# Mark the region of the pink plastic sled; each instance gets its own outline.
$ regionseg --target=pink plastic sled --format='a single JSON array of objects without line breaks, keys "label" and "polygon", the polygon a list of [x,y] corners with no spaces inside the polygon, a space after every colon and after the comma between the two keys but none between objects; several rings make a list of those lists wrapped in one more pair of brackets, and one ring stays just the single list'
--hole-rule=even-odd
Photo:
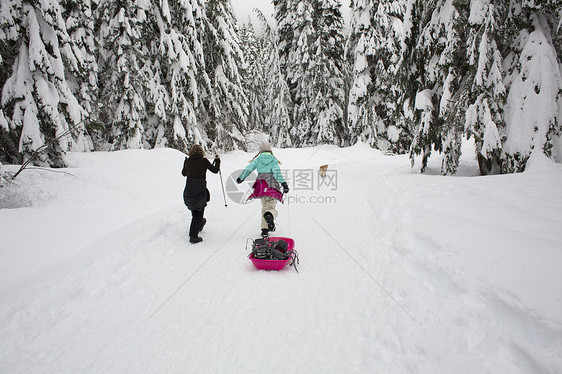
[{"label": "pink plastic sled", "polygon": [[[258,259],[254,258],[252,252],[249,256],[249,258],[257,269],[270,270],[280,270],[284,268],[287,263],[294,259],[290,258],[286,260],[276,260]],[[277,241],[282,240],[288,243],[287,252],[289,253],[293,252],[293,250],[295,243],[293,239],[285,237],[270,237],[268,241]]]}]

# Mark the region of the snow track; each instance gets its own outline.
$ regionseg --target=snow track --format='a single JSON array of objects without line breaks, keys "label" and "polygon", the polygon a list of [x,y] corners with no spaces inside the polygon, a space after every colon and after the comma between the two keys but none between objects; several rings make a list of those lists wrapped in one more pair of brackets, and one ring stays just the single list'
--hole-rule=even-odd
[{"label": "snow track", "polygon": [[[50,372],[113,373],[406,373],[556,373],[562,371],[561,283],[536,289],[560,276],[547,265],[540,274],[534,265],[508,255],[514,252],[524,259],[530,258],[514,241],[499,238],[491,232],[510,233],[512,225],[492,224],[504,208],[517,225],[523,211],[543,220],[539,228],[529,222],[527,240],[537,235],[545,251],[535,250],[535,256],[560,266],[557,250],[562,241],[552,228],[561,222],[546,210],[537,209],[538,203],[515,204],[526,189],[516,188],[527,184],[532,176],[512,179],[511,192],[499,199],[487,200],[506,179],[424,176],[411,173],[403,158],[387,158],[361,146],[346,150],[279,150],[286,168],[307,167],[327,158],[338,171],[338,188],[330,192],[336,199],[334,204],[299,204],[280,206],[276,235],[294,237],[300,257],[299,274],[292,267],[270,272],[256,270],[247,257],[246,240],[259,234],[259,203],[224,206],[219,185],[209,177],[212,200],[207,210],[202,244],[192,245],[187,242],[188,212],[181,204],[160,203],[161,208],[91,241],[73,255],[26,276],[25,280],[0,290],[0,373]],[[225,178],[249,157],[235,152],[223,161]],[[535,193],[550,193],[555,185],[535,183]],[[467,222],[468,239],[453,235]],[[486,244],[476,247],[475,231]],[[558,167],[551,171],[560,182],[562,175]],[[181,164],[181,156],[168,155],[174,163]]]}]

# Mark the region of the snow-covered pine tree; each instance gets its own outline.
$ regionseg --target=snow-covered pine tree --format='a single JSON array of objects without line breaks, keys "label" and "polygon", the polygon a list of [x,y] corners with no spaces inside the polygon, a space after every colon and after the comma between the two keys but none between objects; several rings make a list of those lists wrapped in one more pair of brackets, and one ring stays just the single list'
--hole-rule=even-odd
[{"label": "snow-covered pine tree", "polygon": [[274,1],[278,26],[278,44],[281,70],[285,76],[290,92],[292,104],[290,137],[295,146],[323,143],[343,144],[345,135],[343,129],[343,109],[345,88],[343,82],[343,39],[342,32],[343,22],[340,9],[341,5],[338,1],[306,0]]},{"label": "snow-covered pine tree", "polygon": [[408,0],[404,17],[404,30],[401,40],[401,56],[396,83],[398,87],[399,97],[397,101],[403,111],[403,122],[411,128],[413,138],[410,147],[410,157],[413,167],[416,155],[422,154],[422,172],[425,168],[433,146],[438,140],[436,120],[438,113],[434,113],[436,106],[433,90],[425,87],[431,86],[427,83],[425,62],[431,58],[431,52],[429,48],[422,48],[420,40],[422,34],[437,6],[437,0],[424,1],[416,0]]},{"label": "snow-covered pine tree", "polygon": [[167,85],[169,78],[167,74],[169,55],[173,56],[175,52],[167,53],[167,46],[174,50],[175,44],[169,40],[176,35],[170,25],[169,6],[167,1],[144,1],[138,3],[139,7],[136,13],[136,18],[139,26],[138,47],[142,54],[142,60],[139,60],[139,70],[130,73],[137,75],[135,79],[147,83],[139,94],[144,101],[142,124],[142,148],[148,148],[168,146],[184,151],[188,150],[183,141],[175,143],[173,141],[173,116],[168,116],[171,108],[170,97],[170,91]]},{"label": "snow-covered pine tree", "polygon": [[[8,178],[6,173],[1,162],[0,163],[0,187],[2,187],[7,179]],[[1,118],[0,120],[1,122]]]},{"label": "snow-covered pine tree", "polygon": [[545,19],[549,26],[551,39],[551,43],[553,44],[557,54],[559,63],[562,63],[562,8],[560,0],[543,0],[539,1],[519,0],[521,3],[521,8],[527,16],[531,16],[535,13],[544,14],[546,18]]},{"label": "snow-covered pine tree", "polygon": [[106,125],[109,131],[108,140],[111,145],[111,149],[142,148],[144,141],[144,124],[147,118],[145,104],[145,89],[147,83],[139,72],[146,62],[146,54],[142,47],[148,43],[142,39],[143,23],[145,19],[137,18],[143,6],[147,6],[146,1],[139,2],[131,0],[101,0],[98,7],[99,15],[98,26],[99,54],[100,118]]},{"label": "snow-covered pine tree", "polygon": [[379,0],[351,0],[350,5],[352,10],[351,21],[351,30],[348,41],[346,55],[353,65],[352,70],[352,80],[349,95],[349,103],[347,107],[347,125],[351,142],[355,143],[358,139],[364,141],[372,146],[376,146],[377,136],[376,126],[377,118],[372,92],[374,87],[371,77],[371,69],[374,57],[374,50],[373,46],[377,44],[375,37],[376,28],[372,27],[371,23],[374,18],[374,13]]},{"label": "snow-covered pine tree", "polygon": [[465,129],[468,137],[474,136],[476,149],[476,156],[481,174],[500,173],[501,151],[501,135],[505,130],[505,123],[503,119],[503,109],[506,99],[506,92],[503,82],[502,68],[503,60],[496,40],[502,40],[501,29],[502,15],[507,14],[505,7],[499,1],[496,6],[489,1],[472,2],[469,16],[470,35],[468,41],[468,58],[470,65],[470,72],[468,82],[470,93],[468,99],[468,109],[466,113]]},{"label": "snow-covered pine tree", "polygon": [[314,40],[316,32],[313,25],[314,9],[310,0],[295,0],[290,16],[292,20],[293,38],[288,41],[289,45],[286,58],[286,78],[290,91],[291,98],[293,103],[293,110],[291,114],[293,125],[289,133],[295,146],[309,145],[314,144],[314,140],[311,136],[311,129],[314,125],[315,120],[310,105],[312,100],[315,96],[315,82],[311,68],[312,64],[311,47]]},{"label": "snow-covered pine tree", "polygon": [[[547,4],[552,11],[548,14],[556,15],[550,19],[554,21],[554,23],[551,27],[552,33],[552,42],[557,53],[558,61],[561,66],[560,70],[562,73],[562,7],[560,4],[559,0],[548,0]],[[557,163],[562,163],[562,132],[557,136],[553,135],[552,142],[553,146],[552,151],[552,157]],[[558,124],[562,125],[562,97],[558,96],[558,104],[559,108],[557,120]]]},{"label": "snow-covered pine tree", "polygon": [[343,78],[344,74],[344,55],[343,18],[341,12],[341,3],[337,0],[316,0],[314,4],[315,38],[311,46],[311,58],[310,71],[314,80],[312,95],[309,99],[309,109],[315,118],[310,131],[310,136],[312,140],[312,144],[327,143],[342,145],[348,140],[343,121],[344,116],[345,90]]},{"label": "snow-covered pine tree", "polygon": [[352,145],[355,138],[350,131],[349,122],[349,111],[351,95],[351,91],[354,77],[354,62],[348,53],[349,49],[350,34],[346,34],[344,30],[344,38],[345,38],[343,50],[343,56],[342,77],[344,84],[343,118],[343,127],[344,137],[343,146],[347,146]]},{"label": "snow-covered pine tree", "polygon": [[289,56],[293,43],[294,35],[293,15],[294,9],[294,0],[273,0],[275,12],[274,14],[277,26],[276,29],[277,45],[279,58],[279,62],[282,73],[285,77],[287,74],[287,68]]},{"label": "snow-covered pine tree", "polygon": [[199,118],[204,123],[209,137],[216,148],[222,149],[245,148],[245,142],[243,134],[248,130],[247,120],[248,114],[248,100],[243,89],[241,76],[239,70],[245,63],[243,54],[240,48],[237,26],[230,0],[208,0],[205,8],[208,21],[205,27],[204,43],[203,47],[207,72],[212,84],[212,90],[202,100],[204,107],[199,112]]},{"label": "snow-covered pine tree", "polygon": [[190,146],[195,143],[207,146],[208,140],[201,126],[197,122],[197,112],[200,102],[200,91],[211,92],[211,83],[206,73],[202,41],[204,28],[207,21],[203,7],[199,0],[173,2],[154,0],[151,7],[146,11],[147,23],[143,38],[146,42],[149,60],[145,62],[142,72],[148,84],[147,101],[146,105],[148,120],[146,133],[149,144],[156,147],[165,146],[187,152]]},{"label": "snow-covered pine tree", "polygon": [[265,125],[265,118],[267,114],[265,109],[266,91],[266,83],[268,78],[265,74],[264,59],[266,51],[263,37],[258,37],[255,32],[251,19],[248,17],[247,23],[241,25],[239,32],[240,47],[243,53],[246,64],[240,71],[242,78],[242,82],[248,101],[248,128],[262,130]]},{"label": "snow-covered pine tree", "polygon": [[270,142],[278,147],[292,146],[289,130],[291,126],[290,117],[290,107],[291,103],[289,89],[282,73],[278,51],[277,38],[276,30],[269,25],[268,21],[261,11],[255,10],[262,27],[263,33],[261,38],[262,42],[263,75],[268,78],[266,79],[264,111],[265,115],[263,129],[270,137]]},{"label": "snow-covered pine tree", "polygon": [[[3,88],[6,82],[11,75],[12,67],[18,54],[18,44],[20,29],[21,5],[21,0],[7,0],[0,2],[0,90]],[[4,111],[5,105],[0,101],[0,162],[19,164],[22,160],[18,145],[20,136],[21,128],[10,127]]]},{"label": "snow-covered pine tree", "polygon": [[94,27],[94,17],[90,0],[61,0],[62,13],[63,17],[66,21],[66,26],[71,42],[67,46],[72,48],[74,59],[67,58],[69,67],[67,70],[67,79],[72,88],[88,116],[92,114],[96,105],[97,87],[97,76],[98,70],[96,58],[97,54],[96,39]]},{"label": "snow-covered pine tree", "polygon": [[351,2],[352,11],[351,24],[351,32],[348,45],[347,56],[353,63],[353,80],[351,84],[348,111],[348,127],[351,134],[352,142],[361,140],[381,149],[401,153],[408,149],[411,140],[409,130],[404,121],[399,120],[402,109],[396,105],[398,94],[395,83],[396,75],[401,55],[401,41],[403,33],[403,21],[406,5],[404,0],[385,1],[375,0],[356,0]]},{"label": "snow-covered pine tree", "polygon": [[[463,20],[467,19],[468,9],[464,0],[442,0],[423,2],[416,0],[408,5],[412,7],[406,11],[412,16],[416,6],[423,10],[419,19],[422,29],[414,52],[415,74],[421,83],[419,93],[423,93],[424,100],[419,101],[427,104],[427,98],[431,96],[433,104],[431,117],[427,111],[430,106],[416,107],[417,110],[422,110],[414,129],[414,138],[410,150],[410,156],[413,165],[415,156],[422,153],[422,166],[420,170],[424,171],[432,148],[445,153],[442,168],[442,174],[451,174],[456,171],[464,129],[464,112],[461,107],[462,99],[462,91],[466,89],[466,75],[468,68],[464,44],[465,36],[465,24]],[[430,10],[432,13],[422,13]],[[431,14],[430,18],[425,17]]]},{"label": "snow-covered pine tree", "polygon": [[375,86],[375,97],[379,103],[376,107],[378,117],[382,119],[385,128],[379,128],[379,148],[386,149],[395,153],[403,153],[408,151],[412,140],[411,128],[401,119],[402,107],[397,105],[400,94],[400,90],[396,87],[397,71],[400,65],[401,55],[401,42],[404,31],[404,16],[406,9],[406,0],[395,0],[393,1],[380,2],[375,15],[375,20],[380,25],[376,30],[380,30],[383,43],[379,47],[377,52],[378,62],[373,70]]},{"label": "snow-covered pine tree", "polygon": [[466,45],[467,31],[466,22],[469,11],[468,2],[464,0],[445,0],[440,11],[439,20],[441,33],[438,37],[442,39],[436,44],[437,51],[440,51],[435,74],[438,79],[436,83],[437,92],[440,96],[438,123],[441,124],[440,134],[442,143],[440,150],[443,154],[441,173],[445,175],[456,173],[459,163],[462,145],[462,140],[465,133],[465,122],[466,104],[468,96],[467,77],[469,66],[466,57]]},{"label": "snow-covered pine tree", "polygon": [[[53,0],[32,3],[15,0],[2,1],[1,20],[3,61],[6,52],[6,62],[11,63],[9,76],[3,83],[1,104],[4,118],[8,125],[9,131],[3,130],[2,143],[8,138],[7,147],[10,157],[22,162],[35,154],[34,163],[43,164],[59,167],[64,165],[63,154],[70,149],[82,151],[91,149],[91,141],[85,133],[84,121],[87,114],[82,107],[66,77],[77,72],[80,58],[76,57],[72,39],[68,33],[59,3]],[[17,142],[17,154],[14,154],[14,146]],[[37,150],[45,150],[37,155]]]},{"label": "snow-covered pine tree", "polygon": [[[506,138],[503,144],[503,153],[502,172],[519,172],[525,170],[527,162],[533,154],[552,156],[554,147],[560,147],[558,140],[562,130],[562,123],[560,111],[562,96],[562,80],[558,55],[553,43],[552,30],[560,27],[560,20],[555,18],[560,14],[553,11],[552,2],[548,1],[538,3],[522,1],[522,5],[511,9],[517,22],[524,25],[512,43],[511,52],[507,57],[509,75],[506,79],[508,94],[505,110]],[[561,153],[561,149],[554,149],[555,155]]]},{"label": "snow-covered pine tree", "polygon": [[[277,25],[275,32],[278,57],[278,62],[284,84],[278,82],[277,87],[282,88],[286,87],[288,90],[288,97],[283,94],[276,97],[275,101],[270,100],[270,103],[274,102],[279,105],[278,108],[282,110],[287,109],[289,118],[284,122],[290,126],[286,130],[286,142],[297,147],[301,142],[293,144],[292,137],[292,132],[295,125],[293,115],[295,108],[294,92],[295,86],[288,75],[291,74],[292,64],[291,60],[294,58],[294,52],[296,36],[295,30],[296,26],[296,12],[297,0],[273,0],[275,12],[274,14]],[[280,132],[277,141],[279,144],[283,137]],[[279,132],[272,131],[275,135]],[[281,126],[278,130],[283,130]]]}]

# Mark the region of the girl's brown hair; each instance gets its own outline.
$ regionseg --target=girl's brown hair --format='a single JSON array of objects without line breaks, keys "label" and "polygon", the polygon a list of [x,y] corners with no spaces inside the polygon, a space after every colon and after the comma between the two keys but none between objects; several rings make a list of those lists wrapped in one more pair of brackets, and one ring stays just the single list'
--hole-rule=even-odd
[{"label": "girl's brown hair", "polygon": [[204,157],[204,151],[203,149],[200,145],[196,144],[190,149],[189,154],[190,157],[195,156],[199,156]]}]

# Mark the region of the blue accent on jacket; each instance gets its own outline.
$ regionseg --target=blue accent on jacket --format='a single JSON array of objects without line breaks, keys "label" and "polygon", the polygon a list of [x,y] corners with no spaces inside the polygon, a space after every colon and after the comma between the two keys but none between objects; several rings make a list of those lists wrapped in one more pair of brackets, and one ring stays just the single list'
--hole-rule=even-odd
[{"label": "blue accent on jacket", "polygon": [[242,180],[246,180],[245,179],[252,171],[257,169],[258,174],[271,173],[277,181],[281,184],[285,182],[285,180],[282,174],[277,160],[271,152],[262,152],[259,156],[254,159],[244,170],[239,177]]}]

